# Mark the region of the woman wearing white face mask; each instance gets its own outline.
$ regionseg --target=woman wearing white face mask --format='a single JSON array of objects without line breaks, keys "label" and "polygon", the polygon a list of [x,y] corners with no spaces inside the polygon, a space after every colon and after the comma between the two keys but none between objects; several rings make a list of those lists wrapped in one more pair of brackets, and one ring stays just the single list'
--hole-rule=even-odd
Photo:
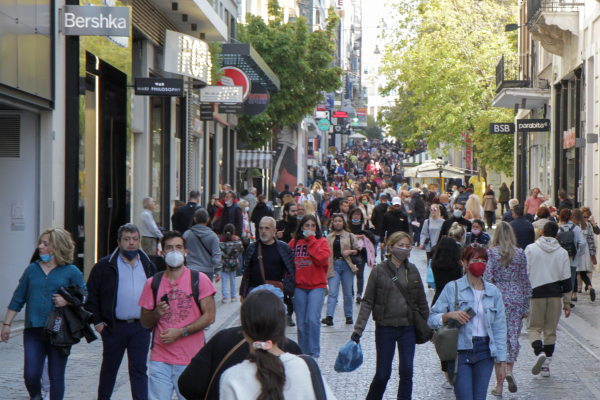
[{"label": "woman wearing white face mask", "polygon": [[238,205],[242,211],[243,221],[243,225],[242,236],[249,239],[254,237],[254,225],[250,223],[249,208],[249,202],[243,199],[238,200]]},{"label": "woman wearing white face mask", "polygon": [[373,269],[369,277],[365,293],[362,299],[360,312],[351,339],[358,343],[372,311],[375,324],[376,345],[377,352],[376,371],[367,396],[368,400],[379,400],[383,398],[386,386],[391,374],[393,360],[396,346],[398,342],[400,382],[398,392],[398,399],[411,399],[413,383],[413,363],[417,337],[412,315],[412,311],[405,298],[392,280],[394,276],[410,295],[410,299],[413,305],[417,307],[426,320],[429,315],[429,309],[420,274],[416,267],[408,261],[412,246],[411,238],[406,232],[396,232],[390,236],[386,244],[388,258]]}]

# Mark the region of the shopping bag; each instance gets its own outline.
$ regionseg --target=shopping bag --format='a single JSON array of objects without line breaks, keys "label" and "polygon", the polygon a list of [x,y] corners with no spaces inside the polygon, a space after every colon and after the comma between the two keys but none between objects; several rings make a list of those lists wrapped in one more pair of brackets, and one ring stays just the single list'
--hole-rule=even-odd
[{"label": "shopping bag", "polygon": [[428,264],[427,274],[426,278],[426,282],[430,288],[434,289],[436,288],[435,283],[435,282],[431,266],[431,259]]},{"label": "shopping bag", "polygon": [[350,340],[347,344],[343,346],[340,350],[333,369],[337,372],[351,372],[357,369],[361,365],[363,361],[363,357],[362,350],[360,344]]}]

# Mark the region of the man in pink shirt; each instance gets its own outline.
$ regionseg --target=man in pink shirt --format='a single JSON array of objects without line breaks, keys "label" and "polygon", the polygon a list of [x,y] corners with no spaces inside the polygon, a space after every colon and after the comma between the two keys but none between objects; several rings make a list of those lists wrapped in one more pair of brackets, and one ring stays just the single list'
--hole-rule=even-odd
[{"label": "man in pink shirt", "polygon": [[[185,248],[185,243],[180,233],[175,230],[164,234],[161,243],[167,269],[162,276],[148,279],[142,292],[139,302],[141,309],[140,321],[145,328],[154,328],[149,369],[149,400],[158,400],[171,399],[175,390],[180,400],[186,400],[180,395],[177,383],[179,376],[205,343],[204,329],[215,321],[215,306],[214,295],[216,290],[209,278],[199,271],[198,288],[198,302],[193,298],[192,277],[193,272],[184,265],[185,257],[188,252]],[[153,279],[161,279],[155,297],[152,286]]]},{"label": "man in pink shirt", "polygon": [[[524,204],[524,210],[528,220],[532,221],[534,218],[540,205],[545,201],[548,200],[548,196],[542,194],[539,188],[533,188],[533,194],[531,197],[527,198]],[[532,214],[529,216],[526,214]]]}]

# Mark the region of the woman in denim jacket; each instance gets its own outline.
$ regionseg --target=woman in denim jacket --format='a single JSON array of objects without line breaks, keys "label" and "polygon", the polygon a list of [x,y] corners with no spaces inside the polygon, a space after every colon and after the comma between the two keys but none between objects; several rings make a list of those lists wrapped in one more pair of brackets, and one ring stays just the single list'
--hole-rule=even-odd
[{"label": "woman in denim jacket", "polygon": [[[462,254],[463,264],[466,268],[466,275],[462,278],[447,284],[433,307],[428,319],[428,325],[433,329],[437,329],[450,320],[461,324],[458,341],[458,370],[454,389],[456,398],[462,400],[485,400],[495,360],[500,364],[500,374],[505,374],[505,363],[507,356],[507,329],[504,305],[501,292],[492,284],[481,279],[487,263],[487,251],[479,245],[469,245]],[[455,361],[450,361],[448,367],[451,380],[454,374]],[[477,314],[471,319],[465,310],[470,307]],[[458,288],[458,310],[455,310],[455,288]]]}]

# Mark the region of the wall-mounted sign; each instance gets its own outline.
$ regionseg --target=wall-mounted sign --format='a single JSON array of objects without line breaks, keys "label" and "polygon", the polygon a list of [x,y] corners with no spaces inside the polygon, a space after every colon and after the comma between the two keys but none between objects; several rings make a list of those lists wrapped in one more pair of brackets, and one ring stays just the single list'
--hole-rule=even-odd
[{"label": "wall-mounted sign", "polygon": [[213,104],[201,104],[200,107],[200,120],[203,121],[211,121],[214,119],[213,116]]},{"label": "wall-mounted sign", "polygon": [[250,92],[252,84],[250,80],[246,74],[240,69],[235,67],[228,66],[220,69],[219,72],[222,78],[215,85],[230,86],[243,86],[243,99],[245,100],[248,96]]},{"label": "wall-mounted sign", "polygon": [[184,86],[183,79],[171,78],[135,78],[135,95],[156,96],[184,96]]},{"label": "wall-mounted sign", "polygon": [[325,94],[326,100],[326,109],[329,110],[333,110],[335,102],[335,100],[334,93],[327,93]]},{"label": "wall-mounted sign", "polygon": [[575,128],[570,128],[566,131],[564,131],[563,136],[563,149],[567,149],[575,146],[576,138],[576,133]]},{"label": "wall-mounted sign", "polygon": [[270,101],[270,97],[267,88],[258,82],[253,82],[250,93],[248,97],[244,103],[244,115],[255,116],[259,115],[266,111],[269,105]]},{"label": "wall-mounted sign", "polygon": [[489,133],[492,134],[514,134],[515,132],[515,124],[513,123],[490,123],[489,126]]},{"label": "wall-mounted sign", "polygon": [[240,103],[236,104],[219,104],[219,113],[230,114],[228,113],[237,114],[244,114],[244,103]]},{"label": "wall-mounted sign", "polygon": [[211,71],[212,63],[208,46],[206,42],[188,35],[168,30],[166,32],[164,62],[164,71],[186,76],[193,78],[206,83],[210,82],[211,78]]},{"label": "wall-mounted sign", "polygon": [[348,116],[347,112],[343,111],[333,111],[333,113],[332,117],[335,118],[347,118]]},{"label": "wall-mounted sign", "polygon": [[331,125],[330,121],[327,119],[322,119],[318,121],[318,126],[321,131],[328,131]]},{"label": "wall-mounted sign", "polygon": [[69,36],[108,36],[127,37],[131,36],[131,7],[86,6],[64,5],[61,28],[63,34]]},{"label": "wall-mounted sign", "polygon": [[200,101],[203,102],[230,103],[243,103],[243,86],[206,86],[200,90]]},{"label": "wall-mounted sign", "polygon": [[550,119],[523,119],[521,120],[517,120],[517,132],[548,132],[550,129]]}]

